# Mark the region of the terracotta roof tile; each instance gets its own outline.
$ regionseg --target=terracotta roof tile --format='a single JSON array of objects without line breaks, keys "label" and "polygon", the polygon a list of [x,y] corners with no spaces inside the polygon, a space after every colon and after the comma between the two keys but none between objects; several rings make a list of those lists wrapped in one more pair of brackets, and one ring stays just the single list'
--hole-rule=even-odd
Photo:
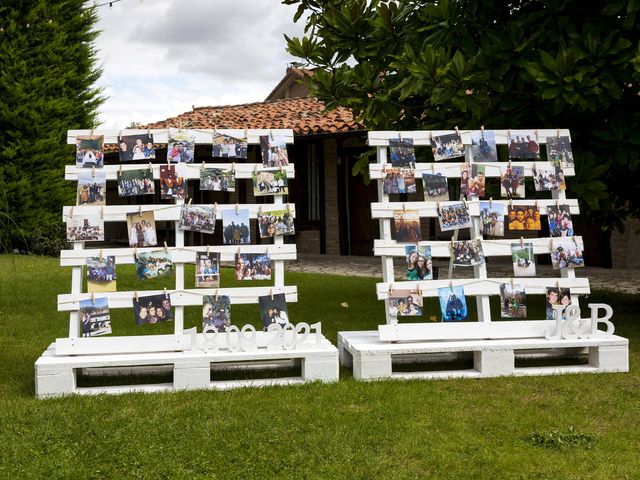
[{"label": "terracotta roof tile", "polygon": [[222,129],[246,128],[251,129],[264,128],[285,129],[290,128],[294,130],[294,134],[301,135],[343,132],[365,130],[364,126],[354,120],[351,111],[342,107],[323,113],[324,103],[312,97],[293,98],[237,105],[196,107],[193,110],[165,120],[145,125],[141,128],[164,128],[175,127],[199,129],[215,128]]}]

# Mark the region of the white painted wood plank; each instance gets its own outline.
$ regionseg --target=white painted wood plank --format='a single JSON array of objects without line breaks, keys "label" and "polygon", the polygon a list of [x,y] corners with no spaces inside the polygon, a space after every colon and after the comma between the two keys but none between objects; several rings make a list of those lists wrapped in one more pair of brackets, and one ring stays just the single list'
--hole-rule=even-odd
[{"label": "white painted wood plank", "polygon": [[[455,133],[455,129],[449,130],[431,130],[409,131],[368,131],[368,146],[389,146],[389,139],[406,138],[413,138],[415,146],[430,146],[430,137],[439,135]],[[538,143],[543,144],[547,144],[547,138],[559,135],[571,137],[569,129],[537,129],[538,139]],[[484,130],[495,132],[496,142],[497,145],[508,145],[508,130],[494,130],[487,128]],[[466,145],[471,145],[470,135],[471,129],[459,129],[462,141]],[[536,130],[534,127],[526,130]],[[477,128],[472,130],[480,130],[480,126]]]},{"label": "white painted wood plank", "polygon": [[[99,135],[104,135],[104,144],[117,144],[120,136],[143,134],[153,134],[154,143],[159,144],[168,143],[168,138],[169,128],[163,129],[122,129],[70,130],[67,131],[67,144],[76,144],[76,136]],[[284,137],[287,144],[294,144],[294,134],[292,129],[217,129],[215,132],[239,138],[247,138],[247,144],[259,144],[259,136],[267,135],[271,135],[275,137]],[[198,129],[182,128],[187,131],[194,132],[196,144],[212,144],[212,137],[214,133],[214,129]]]},{"label": "white painted wood plank", "polygon": [[[461,177],[461,166],[465,165],[465,162],[450,163],[436,162],[429,163],[417,162],[415,166],[415,178],[421,181],[423,173],[440,174],[452,179]],[[502,174],[509,164],[506,162],[486,162],[488,163],[480,163],[485,166],[485,177],[490,178],[500,178]],[[515,166],[524,167],[524,177],[533,177],[533,172],[534,166],[541,167],[551,165],[551,162],[539,161],[513,161],[510,165]],[[370,178],[378,180],[385,178],[385,168],[392,168],[391,164],[370,163],[369,168]],[[575,176],[575,168],[563,168],[563,172],[565,176]]]},{"label": "white painted wood plank", "polygon": [[[377,300],[384,300],[388,298],[390,287],[394,290],[414,290],[420,292],[423,297],[437,297],[439,288],[454,286],[463,286],[465,295],[471,296],[482,295],[500,295],[499,284],[512,282],[512,277],[480,279],[475,278],[444,280],[404,281],[390,283],[386,282],[376,284]],[[589,278],[551,278],[519,277],[513,279],[514,283],[524,284],[526,294],[546,294],[546,287],[570,288],[572,294],[581,295],[590,293]]]}]

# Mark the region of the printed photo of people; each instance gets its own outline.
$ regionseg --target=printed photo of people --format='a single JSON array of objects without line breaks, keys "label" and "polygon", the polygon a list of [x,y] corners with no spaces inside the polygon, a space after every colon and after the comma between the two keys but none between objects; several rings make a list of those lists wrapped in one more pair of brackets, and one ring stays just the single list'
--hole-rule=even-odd
[{"label": "printed photo of people", "polygon": [[223,235],[224,244],[233,245],[250,244],[249,209],[230,209],[222,211]]},{"label": "printed photo of people", "polygon": [[196,256],[195,285],[196,288],[217,288],[220,282],[219,271],[219,253],[214,253],[198,252]]},{"label": "printed photo of people", "polygon": [[454,230],[462,228],[469,228],[471,225],[471,218],[467,207],[462,201],[445,205],[441,205],[439,209],[439,217],[440,230],[445,231]]},{"label": "printed photo of people", "polygon": [[424,199],[428,202],[432,202],[449,201],[449,194],[447,178],[446,176],[439,173],[435,174],[431,173],[423,173],[422,176],[423,181]]},{"label": "printed photo of people", "polygon": [[99,298],[79,301],[79,314],[81,321],[81,331],[83,337],[93,337],[105,335],[112,333],[110,315],[107,297]]},{"label": "printed photo of people", "polygon": [[546,206],[550,235],[552,237],[569,237],[574,235],[574,231],[570,213],[570,209],[568,205],[559,205],[555,206]]},{"label": "printed photo of people", "polygon": [[416,161],[413,138],[398,138],[396,139],[389,139],[389,152],[392,166],[397,167],[407,167],[414,170]]},{"label": "printed photo of people", "polygon": [[286,170],[275,169],[273,170],[265,170],[254,172],[253,177],[253,190],[255,196],[278,195],[288,195],[288,182]]},{"label": "printed photo of people", "polygon": [[97,257],[87,258],[87,292],[116,292],[116,269],[115,256],[107,256],[103,258]]},{"label": "printed photo of people", "polygon": [[394,218],[395,234],[396,232],[395,241],[401,243],[416,243],[422,240],[421,233],[420,217],[417,211],[408,211],[401,210],[393,212]]},{"label": "printed photo of people", "polygon": [[158,251],[144,252],[140,252],[135,256],[136,264],[136,270],[137,278],[141,280],[171,275],[173,271],[171,254],[162,250],[156,250]]},{"label": "printed photo of people", "polygon": [[179,222],[179,229],[199,232],[213,234],[214,232],[216,220],[216,212],[214,207],[202,205],[193,205],[183,204],[181,207],[181,214]]},{"label": "printed photo of people", "polygon": [[510,130],[508,136],[509,145],[508,146],[509,158],[514,159],[540,159],[540,152],[537,135],[534,130]]},{"label": "printed photo of people", "polygon": [[383,191],[387,194],[410,193],[416,193],[415,171],[410,168],[385,168],[385,178],[383,182]]},{"label": "printed photo of people", "polygon": [[480,231],[483,236],[501,237],[504,236],[504,221],[506,213],[506,206],[500,203],[491,201],[479,201],[480,221]]},{"label": "printed photo of people", "polygon": [[472,150],[473,162],[494,162],[498,161],[497,153],[497,149],[494,131],[472,130],[471,133]]},{"label": "printed photo of people", "polygon": [[500,284],[501,306],[501,318],[526,318],[527,314],[526,305],[526,299],[525,288],[523,284],[502,283]]},{"label": "printed photo of people", "polygon": [[189,130],[170,128],[168,136],[167,155],[167,161],[175,163],[192,163],[194,159],[195,139],[195,133]]},{"label": "printed photo of people", "polygon": [[140,160],[150,160],[156,158],[152,135],[148,134],[137,134],[119,137],[118,148],[120,161],[124,162]]},{"label": "printed photo of people", "polygon": [[272,137],[269,135],[259,136],[261,150],[262,162],[264,167],[278,167],[285,166],[289,164],[286,142],[284,137]]},{"label": "printed photo of people", "polygon": [[79,168],[103,168],[103,150],[104,136],[100,135],[101,136],[80,136],[76,137],[76,166]]},{"label": "printed photo of people", "polygon": [[430,246],[422,245],[405,245],[407,267],[405,274],[405,278],[408,280],[433,280],[433,265]]},{"label": "printed photo of people", "polygon": [[567,168],[574,168],[574,162],[570,137],[568,136],[554,136],[552,137],[547,137],[547,141],[546,145],[547,151],[547,157],[550,162],[559,162],[562,167]]},{"label": "printed photo of people", "polygon": [[271,265],[271,257],[267,254],[258,254],[243,253],[239,254],[236,254],[235,276],[236,280],[270,280],[272,272]]},{"label": "printed photo of people", "polygon": [[223,295],[219,296],[204,296],[203,301],[202,322],[203,328],[209,327],[213,327],[219,332],[226,332],[231,325],[231,304],[230,297]]},{"label": "printed photo of people", "polygon": [[80,241],[104,241],[104,221],[100,215],[75,215],[68,217],[66,222],[67,240],[71,242]]},{"label": "printed photo of people", "polygon": [[524,168],[520,166],[508,166],[505,170],[501,172],[501,196],[504,198],[525,198],[524,173]]},{"label": "printed photo of people", "polygon": [[476,240],[471,240],[467,241],[454,241],[450,248],[454,266],[463,266],[465,267],[478,265],[484,263],[485,261],[483,254],[481,242]]},{"label": "printed photo of people", "polygon": [[541,230],[541,221],[539,208],[534,205],[529,205],[525,206],[508,206],[508,230],[532,231]]},{"label": "printed photo of people", "polygon": [[170,199],[175,198],[182,199],[186,198],[187,187],[187,183],[184,179],[181,170],[172,165],[162,165],[160,168],[161,199]]},{"label": "printed photo of people", "polygon": [[438,295],[442,318],[444,322],[459,321],[463,321],[467,319],[468,313],[463,286],[456,286],[454,287],[444,287],[438,289]]},{"label": "printed photo of people", "polygon": [[566,188],[564,174],[559,163],[555,165],[549,164],[535,164],[533,168],[533,172],[534,186],[536,191],[544,191],[565,190]]},{"label": "printed photo of people", "polygon": [[467,199],[472,198],[478,198],[485,195],[485,166],[477,164],[470,165],[468,164],[461,165],[461,184],[460,191]]},{"label": "printed photo of people", "polygon": [[536,277],[535,255],[534,254],[533,243],[529,242],[522,242],[520,243],[512,243],[511,247],[513,268],[515,277]]},{"label": "printed photo of people", "polygon": [[106,173],[99,171],[92,171],[84,170],[78,172],[77,201],[77,205],[83,205],[104,206],[106,203],[105,199],[106,185]]},{"label": "printed photo of people", "polygon": [[553,248],[551,256],[552,264],[553,269],[572,268],[577,268],[585,266],[583,255],[583,246],[582,241],[576,237],[570,238],[564,238],[554,239],[552,244]]},{"label": "printed photo of people", "polygon": [[389,315],[394,317],[413,316],[423,316],[423,298],[419,293],[411,290],[393,290],[389,292],[388,305],[388,309]]},{"label": "printed photo of people", "polygon": [[235,192],[236,180],[235,174],[231,169],[209,168],[200,169],[200,190],[230,192]]},{"label": "printed photo of people", "polygon": [[172,320],[171,301],[169,294],[160,294],[156,295],[142,296],[133,299],[134,315],[135,322],[138,326],[163,322]]},{"label": "printed photo of people", "polygon": [[119,196],[125,197],[141,195],[150,195],[155,193],[155,184],[152,171],[148,168],[134,170],[120,171],[117,174],[118,192]]},{"label": "printed photo of people", "polygon": [[446,160],[452,158],[463,157],[465,154],[464,145],[458,133],[454,132],[453,133],[440,135],[431,137],[431,144],[435,162],[436,161]]},{"label": "printed photo of people", "polygon": [[239,158],[246,159],[247,155],[248,145],[246,139],[242,139],[222,134],[217,134],[213,136],[212,149],[212,156],[218,158]]},{"label": "printed photo of people", "polygon": [[295,227],[293,217],[288,210],[277,210],[263,211],[258,214],[258,226],[261,239],[262,238],[269,238],[282,235],[295,235]]},{"label": "printed photo of people", "polygon": [[135,248],[157,246],[157,239],[154,214],[154,211],[146,211],[141,213],[135,212],[131,213],[127,213],[127,224],[129,240],[129,246]]},{"label": "printed photo of people", "polygon": [[258,297],[263,329],[266,332],[270,324],[278,324],[284,328],[289,321],[285,294],[281,293],[278,294],[262,296]]},{"label": "printed photo of people", "polygon": [[562,309],[563,317],[564,319],[564,312],[567,306],[571,305],[571,298],[570,289],[568,288],[546,287],[546,320],[555,320],[555,311],[553,306],[557,305],[561,305],[565,308]]}]

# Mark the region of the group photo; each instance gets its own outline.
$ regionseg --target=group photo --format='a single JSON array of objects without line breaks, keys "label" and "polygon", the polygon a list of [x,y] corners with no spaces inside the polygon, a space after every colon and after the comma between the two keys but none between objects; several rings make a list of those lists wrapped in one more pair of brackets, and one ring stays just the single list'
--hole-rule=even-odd
[{"label": "group photo", "polygon": [[439,223],[441,231],[448,231],[463,228],[469,228],[471,225],[471,218],[466,204],[462,202],[457,202],[439,206],[438,215]]},{"label": "group photo", "polygon": [[217,134],[213,136],[212,151],[212,156],[218,158],[235,158],[246,159],[247,155],[248,145],[246,139],[241,139],[222,134]]},{"label": "group photo", "polygon": [[98,257],[91,257],[87,259],[86,269],[87,285],[87,292],[99,292],[116,291],[116,269],[115,256],[106,256],[102,258]]},{"label": "group photo", "polygon": [[422,240],[420,217],[417,211],[406,211],[402,210],[393,212],[394,218],[395,238],[396,242],[403,243],[416,243]]},{"label": "group photo", "polygon": [[444,134],[432,137],[431,142],[432,150],[435,161],[447,160],[448,159],[460,157],[464,157],[465,153],[465,148],[460,136],[458,133],[454,132],[449,134]]},{"label": "group photo", "polygon": [[534,231],[541,230],[541,222],[540,211],[538,207],[534,205],[527,205],[523,206],[508,206],[508,229],[518,231]]},{"label": "group photo", "polygon": [[99,214],[97,215],[74,215],[67,218],[66,223],[67,240],[71,242],[82,241],[104,241],[104,220]]},{"label": "group photo", "polygon": [[478,164],[469,165],[468,163],[461,166],[461,176],[460,191],[467,199],[483,197],[485,196],[485,166]]},{"label": "group photo", "polygon": [[295,235],[295,230],[294,219],[289,210],[286,209],[282,210],[277,210],[263,211],[258,213],[258,228],[261,238],[269,238],[282,235]]},{"label": "group photo", "polygon": [[139,252],[135,257],[136,274],[138,279],[142,280],[164,276],[170,276],[173,272],[173,265],[170,252],[166,252],[163,250],[155,250],[157,251],[145,252]]},{"label": "group photo", "polygon": [[276,169],[272,170],[265,170],[254,172],[253,177],[253,192],[255,196],[276,195],[284,195],[288,194],[288,182],[286,170],[280,169]]},{"label": "group photo", "polygon": [[422,176],[423,182],[424,200],[428,202],[434,202],[449,201],[449,193],[447,177],[439,173],[435,174],[431,173],[423,173]]},{"label": "group photo", "polygon": [[104,164],[103,153],[104,139],[104,135],[94,136],[79,136],[76,137],[76,166],[79,168],[103,168]]},{"label": "group photo", "polygon": [[289,164],[286,141],[285,141],[284,137],[272,137],[269,135],[263,135],[259,137],[263,167],[275,167],[279,168],[283,166],[287,166]]},{"label": "group photo", "polygon": [[84,170],[78,172],[77,197],[77,205],[79,206],[83,205],[104,206],[106,203],[106,174],[101,171],[88,171]]},{"label": "group photo", "polygon": [[119,159],[122,162],[141,160],[147,160],[155,159],[155,150],[152,135],[148,134],[139,134],[135,135],[128,135],[119,137],[118,149]]},{"label": "group photo", "polygon": [[540,159],[540,151],[536,132],[532,130],[510,130],[508,137],[509,144],[508,146],[509,158],[514,159]]},{"label": "group photo", "polygon": [[209,327],[213,327],[219,332],[226,332],[231,325],[231,304],[230,297],[225,295],[216,296],[206,295],[203,298],[202,323],[203,329]]},{"label": "group photo", "polygon": [[468,241],[453,241],[451,247],[451,256],[454,266],[465,266],[465,267],[478,265],[485,262],[481,242],[476,240],[470,240]]},{"label": "group photo", "polygon": [[546,145],[547,151],[547,157],[550,162],[559,162],[565,168],[574,168],[574,162],[570,137],[566,136],[558,136],[547,137],[547,141]]},{"label": "group photo", "polygon": [[82,337],[93,337],[111,334],[112,332],[110,314],[108,304],[108,299],[105,297],[95,297],[97,298],[79,301],[79,314],[81,322],[81,329]]},{"label": "group photo", "polygon": [[555,164],[534,164],[533,171],[534,186],[536,191],[551,191],[566,190],[566,185],[562,168],[559,162]]},{"label": "group photo", "polygon": [[413,138],[395,139],[393,138],[389,140],[389,152],[391,163],[393,167],[400,167],[414,169],[416,161]]},{"label": "group photo", "polygon": [[550,206],[546,206],[550,237],[569,237],[574,235],[573,225],[570,213],[570,209],[568,205],[564,205]]},{"label": "group photo", "polygon": [[157,295],[140,296],[133,299],[133,306],[135,323],[139,326],[143,325],[154,324],[172,320],[171,301],[169,294],[159,294]]},{"label": "group photo", "polygon": [[233,170],[217,168],[201,168],[200,173],[200,190],[210,191],[235,192],[236,178]]},{"label": "group photo", "polygon": [[270,256],[267,254],[241,253],[236,255],[235,270],[235,276],[236,280],[270,280],[272,275],[271,260]]},{"label": "group photo", "polygon": [[501,308],[501,318],[515,318],[522,319],[527,317],[525,288],[523,284],[507,283],[502,283],[500,286]]},{"label": "group photo", "polygon": [[181,213],[179,223],[179,229],[200,232],[209,234],[213,234],[214,232],[216,220],[216,213],[215,208],[211,206],[182,204],[181,209]]},{"label": "group photo", "polygon": [[576,237],[571,238],[573,239],[565,238],[554,239],[552,244],[553,246],[551,257],[553,269],[572,268],[584,267],[583,248],[582,241]]},{"label": "group photo", "polygon": [[172,198],[182,199],[186,198],[187,190],[186,180],[181,176],[178,167],[180,165],[160,165],[160,172],[161,199],[174,199]]},{"label": "group photo", "polygon": [[405,280],[430,280],[434,279],[433,261],[431,255],[431,247],[424,245],[408,245],[405,247],[406,253],[406,265]]},{"label": "group photo", "polygon": [[416,193],[416,188],[415,173],[413,169],[409,168],[392,167],[385,169],[385,178],[383,182],[383,189],[384,193],[389,194],[412,193]]},{"label": "group photo", "polygon": [[506,205],[497,202],[487,201],[480,201],[479,205],[480,215],[480,229],[483,236],[501,237],[504,236],[504,222],[506,211]]},{"label": "group photo", "polygon": [[119,196],[125,197],[141,195],[148,195],[155,194],[155,184],[152,170],[148,168],[141,169],[120,171],[117,174],[118,192]]}]

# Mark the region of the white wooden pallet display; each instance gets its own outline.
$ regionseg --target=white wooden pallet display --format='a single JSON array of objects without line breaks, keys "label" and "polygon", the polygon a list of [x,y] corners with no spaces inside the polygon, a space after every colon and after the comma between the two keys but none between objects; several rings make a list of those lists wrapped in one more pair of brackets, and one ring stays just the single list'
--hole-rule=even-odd
[{"label": "white wooden pallet display", "polygon": [[[574,270],[569,268],[561,269],[559,277],[551,278],[520,277],[510,278],[488,278],[485,262],[473,267],[474,279],[451,279],[451,266],[448,279],[417,281],[395,280],[393,257],[404,257],[407,243],[396,242],[392,237],[392,222],[395,211],[407,210],[416,211],[421,218],[438,218],[438,208],[455,202],[429,202],[423,201],[391,202],[383,189],[384,170],[388,166],[387,151],[390,139],[412,138],[414,146],[431,148],[431,137],[456,131],[369,131],[368,144],[377,149],[377,162],[370,165],[370,177],[378,181],[378,201],[371,204],[372,217],[379,220],[380,239],[374,241],[374,255],[382,258],[383,282],[376,284],[377,299],[385,301],[386,322],[373,332],[338,332],[338,341],[342,365],[353,366],[355,377],[359,379],[390,378],[444,378],[464,376],[533,375],[579,372],[628,371],[628,340],[617,336],[608,336],[600,331],[591,338],[567,339],[546,339],[556,321],[540,320],[512,321],[492,321],[489,299],[491,295],[500,295],[500,283],[523,283],[527,294],[545,294],[547,287],[571,288],[573,306],[579,306],[577,295],[590,294],[588,278],[576,278]],[[425,297],[438,297],[438,288],[463,286],[466,296],[476,296],[478,322],[416,323],[400,323],[388,313],[389,290],[413,290]],[[474,370],[462,371],[393,373],[393,364],[409,358],[428,363],[432,357],[457,358],[460,353],[474,355]],[[575,352],[588,352],[589,365],[536,368],[515,368],[514,358],[526,352],[541,352],[542,357],[556,357],[559,351]],[[458,130],[465,148],[465,160],[415,163],[416,181],[425,173],[439,173],[453,179],[460,178],[462,165],[473,163],[471,131]],[[471,239],[481,241],[484,257],[511,256],[511,246],[517,239],[484,239],[480,233],[479,200],[466,201],[472,221],[470,232]],[[552,199],[492,199],[492,203],[513,206],[538,205],[541,215],[546,215],[546,206],[568,205],[571,215],[580,213],[577,199],[567,199],[564,191],[551,191]],[[450,241],[420,241],[418,245],[430,246],[432,257],[451,258]],[[553,238],[525,238],[526,242],[533,244],[534,254],[552,254]],[[508,164],[504,162],[482,162],[486,178],[499,178]],[[538,144],[545,144],[550,136],[571,136],[567,129],[539,129]],[[550,163],[540,160],[514,161],[510,165],[523,167],[525,176],[532,176],[534,167]],[[508,145],[509,130],[495,130],[496,145]],[[564,175],[568,177],[575,175],[574,168],[564,168]],[[580,319],[580,325],[590,327],[593,321]],[[577,243],[582,241],[581,236],[574,236]]]},{"label": "white wooden pallet display", "polygon": [[[255,386],[318,380],[338,381],[338,350],[318,332],[315,342],[295,343],[306,338],[297,331],[282,333],[294,337],[295,348],[266,349],[265,332],[256,332],[257,346],[251,352],[228,347],[223,341],[214,351],[207,347],[196,348],[197,340],[204,346],[203,334],[194,335],[184,330],[184,307],[202,305],[204,295],[225,295],[230,297],[231,304],[257,304],[259,296],[284,294],[287,302],[297,302],[297,287],[284,285],[284,262],[296,259],[296,244],[285,244],[282,236],[275,236],[273,244],[247,245],[214,245],[184,246],[184,231],[178,228],[181,207],[185,201],[177,198],[175,204],[147,205],[69,206],[63,208],[63,222],[76,215],[101,215],[105,222],[125,222],[127,213],[153,211],[156,221],[175,221],[175,246],[166,247],[171,254],[175,272],[175,285],[172,289],[106,292],[91,294],[82,292],[84,266],[88,257],[115,256],[117,265],[134,264],[136,253],[160,250],[163,246],[140,248],[85,248],[84,242],[72,242],[73,249],[61,251],[60,265],[72,267],[71,293],[58,295],[58,311],[69,311],[69,337],[57,339],[36,362],[36,396],[40,398],[69,393],[120,393],[132,391],[159,391],[175,389],[207,388],[222,389],[251,385]],[[99,296],[108,298],[109,308],[132,308],[135,296],[170,293],[173,310],[174,334],[167,335],[80,337],[79,302]],[[183,265],[196,262],[196,252],[220,253],[220,261],[233,261],[237,253],[268,253],[273,261],[273,286],[185,289]],[[76,372],[89,368],[96,374],[118,375],[149,365],[163,365],[174,372],[172,384],[82,388],[76,386]],[[210,382],[210,371],[217,365],[232,362],[237,367],[249,367],[259,361],[268,366],[277,366],[280,360],[300,363],[302,373],[300,377],[283,379],[264,379]],[[259,144],[259,135],[283,136],[287,143],[294,143],[293,130],[248,129],[220,130],[195,130],[196,143],[211,145],[214,133],[245,137],[249,144]],[[117,143],[119,136],[151,133],[156,144],[168,143],[168,129],[152,130],[131,129],[127,130],[70,130],[66,142],[75,145],[77,135],[104,135],[105,144]],[[199,179],[201,168],[225,168],[234,170],[237,179],[250,179],[256,170],[264,168],[261,163],[236,163],[185,163],[184,178]],[[282,196],[276,195],[271,204],[216,204],[218,223],[223,210],[243,208],[249,210],[250,219],[256,219],[261,211],[271,208],[287,209],[295,219],[295,204],[284,204]],[[117,180],[117,172],[145,168],[145,163],[128,163],[119,165],[106,165],[98,171],[105,172],[107,180]],[[69,164],[65,169],[65,179],[77,182],[79,168]],[[148,165],[155,179],[160,179],[161,158]],[[289,178],[295,178],[294,164],[284,167]]]}]

